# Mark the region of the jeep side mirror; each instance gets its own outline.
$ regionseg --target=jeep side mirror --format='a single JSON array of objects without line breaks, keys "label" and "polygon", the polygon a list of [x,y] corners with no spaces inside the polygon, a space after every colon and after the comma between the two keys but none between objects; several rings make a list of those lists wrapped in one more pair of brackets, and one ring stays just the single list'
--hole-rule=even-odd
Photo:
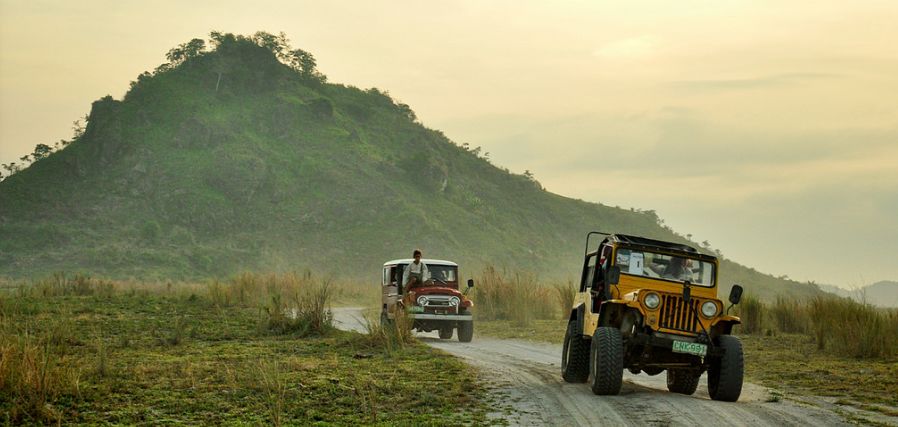
[{"label": "jeep side mirror", "polygon": [[691,299],[691,285],[689,281],[685,281],[682,296],[683,301],[688,305],[690,303]]},{"label": "jeep side mirror", "polygon": [[734,284],[731,289],[729,296],[729,302],[734,305],[738,304],[741,300],[741,297],[743,293],[743,287],[737,284]]},{"label": "jeep side mirror", "polygon": [[619,266],[613,266],[608,271],[606,279],[607,283],[611,285],[615,285],[619,283],[620,276],[621,272]]}]

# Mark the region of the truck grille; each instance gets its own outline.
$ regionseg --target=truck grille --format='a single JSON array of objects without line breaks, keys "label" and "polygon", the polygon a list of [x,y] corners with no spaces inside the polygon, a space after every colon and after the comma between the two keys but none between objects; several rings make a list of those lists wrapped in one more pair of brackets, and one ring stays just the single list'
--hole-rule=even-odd
[{"label": "truck grille", "polygon": [[660,326],[664,328],[688,332],[698,332],[700,326],[695,314],[698,310],[699,301],[693,298],[690,303],[692,308],[686,305],[681,296],[663,295],[660,316]]},{"label": "truck grille", "polygon": [[450,297],[446,296],[428,296],[426,307],[450,307]]}]

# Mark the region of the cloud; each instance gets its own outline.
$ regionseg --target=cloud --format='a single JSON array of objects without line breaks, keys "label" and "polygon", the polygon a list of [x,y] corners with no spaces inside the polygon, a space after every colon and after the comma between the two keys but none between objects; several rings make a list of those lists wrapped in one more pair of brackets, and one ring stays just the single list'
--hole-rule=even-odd
[{"label": "cloud", "polygon": [[645,58],[654,55],[658,50],[659,41],[656,37],[647,35],[642,36],[622,39],[609,42],[599,47],[592,52],[593,56],[608,60],[636,60]]},{"label": "cloud", "polygon": [[752,89],[775,88],[786,86],[796,85],[819,80],[837,78],[842,76],[837,74],[825,73],[809,73],[784,73],[752,78],[728,79],[690,80],[675,81],[667,83],[667,86],[677,89],[691,91],[747,90]]}]

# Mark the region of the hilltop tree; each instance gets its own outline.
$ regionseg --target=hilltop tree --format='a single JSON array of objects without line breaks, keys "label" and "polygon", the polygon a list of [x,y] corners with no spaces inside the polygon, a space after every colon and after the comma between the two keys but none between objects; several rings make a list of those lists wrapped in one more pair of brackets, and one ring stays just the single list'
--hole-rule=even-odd
[{"label": "hilltop tree", "polygon": [[166,56],[172,66],[176,66],[192,58],[198,57],[205,49],[205,41],[201,39],[195,38],[188,42],[177,46],[169,51]]},{"label": "hilltop tree", "polygon": [[48,156],[53,152],[53,148],[45,144],[37,144],[31,156],[35,162]]}]

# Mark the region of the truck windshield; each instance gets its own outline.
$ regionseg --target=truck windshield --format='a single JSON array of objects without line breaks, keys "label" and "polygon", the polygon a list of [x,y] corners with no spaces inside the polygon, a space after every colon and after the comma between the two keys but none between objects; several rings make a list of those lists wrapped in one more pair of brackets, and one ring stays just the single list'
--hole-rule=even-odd
[{"label": "truck windshield", "polygon": [[458,267],[450,266],[432,265],[428,266],[430,274],[430,278],[437,282],[441,281],[446,283],[451,282],[456,282],[457,280],[456,272]]},{"label": "truck windshield", "polygon": [[695,285],[709,287],[714,286],[715,271],[713,263],[692,258],[687,255],[675,256],[647,251],[625,248],[618,248],[616,258],[616,265],[619,266],[622,274],[680,282],[688,281]]}]

